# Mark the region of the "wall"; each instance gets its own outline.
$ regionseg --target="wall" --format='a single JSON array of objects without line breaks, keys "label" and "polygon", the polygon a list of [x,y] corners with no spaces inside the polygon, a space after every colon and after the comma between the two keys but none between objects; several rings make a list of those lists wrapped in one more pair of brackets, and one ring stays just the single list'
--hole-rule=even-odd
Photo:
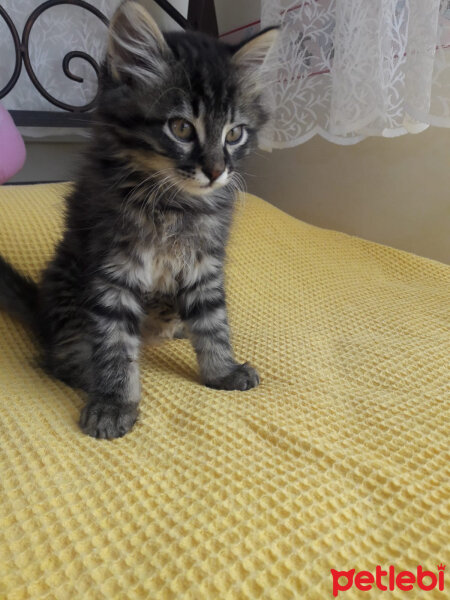
[{"label": "wall", "polygon": [[85,143],[75,142],[59,142],[47,141],[43,142],[27,140],[26,145],[27,155],[25,164],[22,170],[9,181],[12,183],[24,183],[71,180],[74,177],[81,159],[81,153],[85,147]]},{"label": "wall", "polygon": [[320,226],[342,231],[450,263],[450,130],[431,128],[421,134],[404,136],[392,139],[370,138],[354,146],[337,146],[317,137],[295,148],[267,153],[259,153],[246,165],[248,190],[261,196],[296,217]]},{"label": "wall", "polygon": [[[220,34],[228,32],[240,26],[254,22],[260,18],[260,0],[215,0],[215,5],[218,24]],[[159,7],[153,0],[139,0],[151,13],[160,26],[164,29],[172,29],[178,27],[174,23]],[[188,0],[171,0],[172,4],[183,16],[187,16]]]}]

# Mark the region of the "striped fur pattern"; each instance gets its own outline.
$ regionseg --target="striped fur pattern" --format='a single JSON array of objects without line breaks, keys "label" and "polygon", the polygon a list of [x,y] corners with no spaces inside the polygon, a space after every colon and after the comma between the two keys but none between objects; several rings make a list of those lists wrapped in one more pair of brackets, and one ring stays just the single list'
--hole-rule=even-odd
[{"label": "striped fur pattern", "polygon": [[[254,80],[262,58],[274,42],[274,29],[263,33],[247,49],[233,48],[201,34],[180,32],[163,35],[149,15],[135,2],[124,2],[111,22],[108,54],[102,68],[100,98],[92,142],[73,191],[67,199],[66,228],[53,259],[44,272],[38,290],[38,332],[44,346],[47,370],[68,384],[86,391],[88,398],[79,422],[84,433],[101,439],[123,436],[136,422],[140,392],[138,359],[141,343],[188,335],[195,349],[202,381],[208,386],[226,390],[247,390],[259,384],[258,372],[247,363],[237,363],[232,351],[225,299],[223,265],[236,188],[240,178],[236,165],[256,144],[257,134],[267,119],[258,85],[246,86],[245,81]],[[0,270],[0,290],[6,267]]]}]

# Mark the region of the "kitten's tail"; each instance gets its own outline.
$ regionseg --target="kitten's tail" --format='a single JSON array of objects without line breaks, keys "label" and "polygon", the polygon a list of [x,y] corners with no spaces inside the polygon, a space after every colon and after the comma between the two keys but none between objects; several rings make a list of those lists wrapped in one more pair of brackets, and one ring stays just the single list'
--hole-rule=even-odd
[{"label": "kitten's tail", "polygon": [[28,325],[35,327],[37,318],[38,302],[38,287],[36,283],[29,278],[22,275],[17,271],[0,255],[0,309],[4,310],[19,318]]}]

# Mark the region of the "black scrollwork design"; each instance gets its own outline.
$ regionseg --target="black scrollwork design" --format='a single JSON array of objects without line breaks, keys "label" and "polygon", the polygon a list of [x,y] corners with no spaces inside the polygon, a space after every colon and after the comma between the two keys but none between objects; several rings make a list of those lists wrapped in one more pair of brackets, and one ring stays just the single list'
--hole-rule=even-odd
[{"label": "black scrollwork design", "polygon": [[[48,0],[36,8],[27,19],[24,28],[21,42],[17,31],[11,19],[4,9],[0,6],[0,16],[2,16],[11,32],[13,38],[16,57],[15,69],[11,79],[0,92],[0,98],[9,93],[19,78],[23,62],[30,79],[35,87],[49,102],[58,107],[70,112],[81,113],[91,110],[94,106],[98,95],[98,90],[94,99],[82,106],[70,105],[59,100],[48,93],[39,81],[32,66],[29,51],[29,39],[32,28],[39,16],[48,9],[58,5],[71,5],[83,8],[95,15],[107,26],[109,22],[105,15],[95,7],[83,0]],[[94,69],[98,79],[99,71],[99,65],[93,57],[82,51],[71,51],[63,58],[63,71],[67,77],[82,84],[83,79],[72,72],[70,68],[70,62],[75,57],[87,61]]]},{"label": "black scrollwork design", "polygon": [[156,4],[157,4],[177,23],[184,29],[187,29],[191,28],[189,21],[182,16],[167,0],[154,0]]},{"label": "black scrollwork design", "polygon": [[[109,21],[104,14],[95,7],[82,0],[48,0],[36,8],[27,20],[24,29],[22,39],[22,52],[24,64],[31,81],[38,91],[51,103],[60,108],[73,112],[86,112],[93,108],[95,104],[98,92],[93,100],[82,106],[76,106],[65,103],[55,98],[46,91],[39,81],[32,67],[29,52],[29,38],[33,25],[41,14],[48,9],[55,6],[68,4],[78,6],[87,10],[96,16],[107,26]],[[69,78],[78,82],[83,82],[82,78],[73,74],[70,70],[70,62],[72,58],[77,57],[86,60],[94,69],[98,78],[99,70],[99,66],[95,59],[86,53],[81,51],[72,51],[65,56],[63,62],[63,68],[64,72]]]},{"label": "black scrollwork design", "polygon": [[22,67],[22,60],[20,38],[16,28],[10,17],[6,12],[5,9],[0,6],[0,15],[6,23],[11,33],[13,39],[15,54],[15,66],[14,71],[10,79],[4,87],[0,91],[0,98],[1,98],[7,95],[15,85],[20,75]]},{"label": "black scrollwork design", "polygon": [[[30,33],[35,23],[42,13],[55,6],[62,5],[68,5],[77,6],[87,10],[98,18],[108,27],[108,18],[99,10],[84,0],[47,0],[37,7],[28,18],[25,24],[21,40],[19,34],[12,20],[4,8],[0,5],[0,16],[5,22],[12,36],[15,53],[15,62],[14,71],[10,79],[4,87],[0,89],[0,99],[7,95],[13,88],[20,76],[23,63],[31,81],[40,94],[55,106],[69,112],[78,114],[77,119],[82,120],[81,113],[86,113],[94,107],[98,96],[98,89],[95,98],[88,103],[81,106],[71,105],[63,102],[52,96],[42,85],[38,79],[31,63],[29,48]],[[93,57],[82,51],[71,51],[66,54],[63,60],[62,67],[65,74],[70,79],[79,83],[83,83],[83,78],[73,73],[70,67],[70,63],[73,58],[79,58],[84,60],[92,66],[98,78],[100,69],[98,64]],[[51,113],[40,111],[11,111],[16,119],[20,120],[20,124],[30,124],[29,120],[33,121],[33,115],[40,120],[45,120],[46,124],[51,124],[48,117]],[[155,2],[183,28],[190,28],[190,22],[186,19],[172,6],[168,0],[155,0]],[[213,4],[213,0],[202,0],[201,4],[197,4],[198,0],[190,0],[197,12],[203,10],[203,2],[208,1]],[[74,115],[66,115],[67,119],[74,119]],[[86,114],[83,119],[89,118]],[[58,118],[52,117],[56,122]]]}]

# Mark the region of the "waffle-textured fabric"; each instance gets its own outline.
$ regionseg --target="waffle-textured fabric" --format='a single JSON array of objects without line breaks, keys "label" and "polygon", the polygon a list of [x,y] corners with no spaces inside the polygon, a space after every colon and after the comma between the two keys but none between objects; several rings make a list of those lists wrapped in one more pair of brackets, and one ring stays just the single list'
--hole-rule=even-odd
[{"label": "waffle-textured fabric", "polygon": [[[1,425],[0,598],[10,600],[51,598],[68,600],[133,599],[279,599],[324,600],[333,598],[331,569],[375,571],[376,565],[414,572],[419,564],[437,574],[438,563],[449,561],[449,443],[450,267],[442,264],[356,238],[310,226],[287,215],[256,197],[244,196],[239,203],[229,247],[227,273],[229,312],[237,358],[251,361],[261,373],[261,386],[248,392],[215,391],[200,385],[194,352],[186,339],[143,350],[141,363],[143,389],[140,419],[131,433],[112,442],[85,437],[76,425],[83,397],[40,371],[32,338],[22,325],[2,313],[0,317],[0,421]],[[0,188],[0,252],[23,271],[36,278],[61,232],[63,184]],[[353,587],[338,598],[444,598],[450,589],[448,572],[445,591],[358,591]]]}]

